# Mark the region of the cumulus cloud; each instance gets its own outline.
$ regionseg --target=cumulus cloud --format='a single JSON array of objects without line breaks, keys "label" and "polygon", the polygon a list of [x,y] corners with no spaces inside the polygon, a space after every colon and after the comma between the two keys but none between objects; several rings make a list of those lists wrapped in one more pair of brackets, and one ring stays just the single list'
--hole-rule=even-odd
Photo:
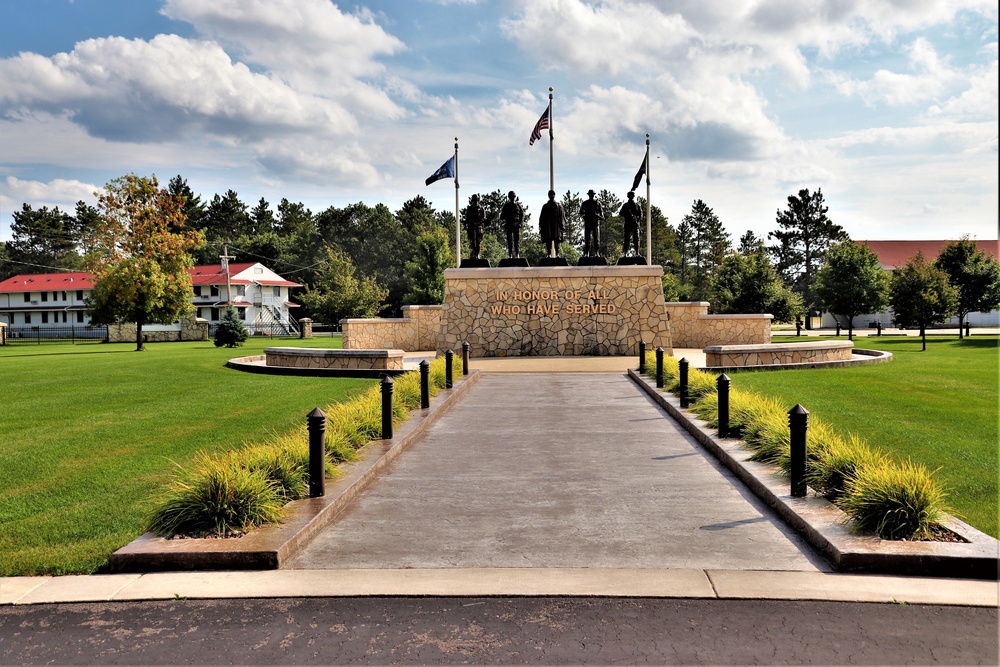
[{"label": "cumulus cloud", "polygon": [[33,208],[48,207],[59,207],[62,211],[73,212],[76,203],[81,200],[91,204],[97,202],[94,193],[101,188],[94,185],[76,180],[57,179],[47,182],[20,179],[8,175],[0,189],[0,209],[11,211],[19,209],[23,203],[29,203]]}]

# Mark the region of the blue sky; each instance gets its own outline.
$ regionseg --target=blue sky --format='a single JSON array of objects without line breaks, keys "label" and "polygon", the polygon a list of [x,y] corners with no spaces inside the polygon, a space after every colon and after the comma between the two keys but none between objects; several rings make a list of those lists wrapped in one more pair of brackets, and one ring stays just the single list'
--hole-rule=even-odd
[{"label": "blue sky", "polygon": [[832,218],[856,239],[998,238],[997,5],[993,0],[606,0],[409,0],[344,3],[307,0],[0,0],[0,240],[9,239],[11,214],[25,202],[68,209],[122,173],[182,175],[204,200],[232,188],[251,206],[260,199],[301,201],[314,211],[355,202],[384,203],[394,209],[419,193],[440,209],[454,210],[454,188],[446,180],[424,187],[424,180],[453,153],[454,136],[459,138],[462,203],[475,192],[515,189],[532,212],[539,210],[548,188],[548,137],[529,148],[528,136],[554,87],[555,183],[557,192],[609,189],[624,197],[651,134],[651,199],[676,226],[697,198],[714,208],[735,241],[748,229],[762,236],[776,227],[775,214],[799,188],[822,189]]}]

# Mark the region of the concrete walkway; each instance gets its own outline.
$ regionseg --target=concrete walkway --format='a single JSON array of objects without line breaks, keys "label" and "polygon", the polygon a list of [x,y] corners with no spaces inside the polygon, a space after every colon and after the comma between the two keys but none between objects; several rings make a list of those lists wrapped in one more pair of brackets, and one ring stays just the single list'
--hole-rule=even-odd
[{"label": "concrete walkway", "polygon": [[826,564],[726,472],[627,378],[616,373],[566,373],[562,374],[488,374],[339,519],[293,559],[288,567],[305,569],[476,568],[674,568],[678,569],[815,571],[827,569]]}]

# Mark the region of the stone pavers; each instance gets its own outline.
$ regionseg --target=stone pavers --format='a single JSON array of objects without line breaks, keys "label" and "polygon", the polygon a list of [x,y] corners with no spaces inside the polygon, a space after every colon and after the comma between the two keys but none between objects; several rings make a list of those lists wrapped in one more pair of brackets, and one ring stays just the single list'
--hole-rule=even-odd
[{"label": "stone pavers", "polygon": [[665,568],[820,571],[830,568],[752,496],[623,375],[610,373],[488,374],[345,513],[289,563],[290,568]]}]

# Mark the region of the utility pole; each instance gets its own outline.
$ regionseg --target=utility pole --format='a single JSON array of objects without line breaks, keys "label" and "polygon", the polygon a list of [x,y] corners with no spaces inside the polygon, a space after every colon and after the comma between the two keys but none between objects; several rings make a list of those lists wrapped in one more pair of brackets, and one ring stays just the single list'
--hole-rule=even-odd
[{"label": "utility pole", "polygon": [[231,276],[229,266],[229,261],[236,258],[232,256],[228,256],[228,246],[225,242],[223,248],[223,253],[220,257],[221,263],[226,275],[227,287],[227,299],[226,301],[227,309],[231,308],[232,304],[231,297]]}]

